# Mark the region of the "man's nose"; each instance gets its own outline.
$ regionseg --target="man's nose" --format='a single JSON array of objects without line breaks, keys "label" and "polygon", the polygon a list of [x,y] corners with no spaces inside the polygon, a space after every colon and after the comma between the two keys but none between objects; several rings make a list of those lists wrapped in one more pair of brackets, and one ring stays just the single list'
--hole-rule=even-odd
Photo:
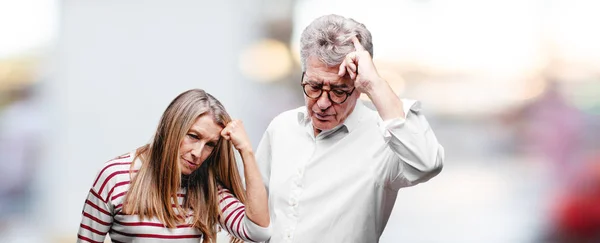
[{"label": "man's nose", "polygon": [[329,98],[329,91],[323,90],[323,91],[320,97],[318,98],[317,103],[319,109],[324,110],[325,110],[331,106],[332,104]]}]

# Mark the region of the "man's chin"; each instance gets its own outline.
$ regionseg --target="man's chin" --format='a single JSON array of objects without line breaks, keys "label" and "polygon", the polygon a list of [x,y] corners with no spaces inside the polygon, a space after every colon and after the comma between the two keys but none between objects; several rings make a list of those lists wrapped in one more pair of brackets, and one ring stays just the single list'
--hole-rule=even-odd
[{"label": "man's chin", "polygon": [[314,118],[313,119],[313,124],[314,128],[322,131],[325,130],[329,130],[334,128],[336,126],[330,121],[324,121]]}]

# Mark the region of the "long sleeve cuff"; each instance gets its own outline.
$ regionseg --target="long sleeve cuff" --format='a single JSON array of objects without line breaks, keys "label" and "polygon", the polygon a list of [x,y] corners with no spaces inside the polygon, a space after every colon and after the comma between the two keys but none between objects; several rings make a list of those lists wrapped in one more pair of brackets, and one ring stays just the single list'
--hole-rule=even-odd
[{"label": "long sleeve cuff", "polygon": [[248,235],[247,236],[248,239],[254,242],[261,242],[269,240],[272,234],[272,224],[270,224],[266,227],[262,227],[258,225],[253,222],[246,216],[244,218],[244,222],[243,222],[246,227]]},{"label": "long sleeve cuff", "polygon": [[405,124],[410,112],[419,112],[421,109],[421,104],[419,101],[407,99],[403,99],[403,108],[405,116],[401,118],[396,118],[385,120],[385,121],[379,118],[378,125],[380,131],[384,138],[386,142],[389,142],[392,137],[391,131],[395,129],[401,129]]}]

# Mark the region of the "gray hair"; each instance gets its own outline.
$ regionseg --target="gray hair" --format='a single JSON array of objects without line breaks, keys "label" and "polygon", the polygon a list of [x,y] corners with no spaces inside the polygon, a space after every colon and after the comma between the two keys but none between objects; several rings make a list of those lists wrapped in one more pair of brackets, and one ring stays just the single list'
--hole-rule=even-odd
[{"label": "gray hair", "polygon": [[355,51],[352,39],[353,35],[357,37],[359,41],[369,53],[373,57],[373,50],[372,37],[370,31],[366,28],[364,24],[358,22],[350,18],[346,18],[342,16],[332,14],[320,17],[316,19],[309,25],[305,28],[301,35],[300,45],[302,68],[305,71],[309,57],[316,57],[322,62],[329,66],[335,66],[340,65],[348,53]]}]

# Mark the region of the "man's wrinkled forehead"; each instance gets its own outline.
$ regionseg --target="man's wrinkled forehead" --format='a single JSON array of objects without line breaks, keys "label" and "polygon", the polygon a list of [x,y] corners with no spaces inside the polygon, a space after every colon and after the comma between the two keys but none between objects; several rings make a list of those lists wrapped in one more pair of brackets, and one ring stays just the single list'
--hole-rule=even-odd
[{"label": "man's wrinkled forehead", "polygon": [[311,73],[308,68],[304,75],[304,82],[306,82],[317,85],[322,85],[333,86],[343,88],[349,87],[353,87],[353,80],[351,80],[350,76],[346,75],[343,77],[338,76],[337,73],[332,73],[334,74],[328,73],[317,72]]},{"label": "man's wrinkled forehead", "polygon": [[339,72],[339,65],[333,66],[328,65],[315,57],[310,57],[307,62],[304,79],[321,83],[328,84],[345,84],[349,85],[353,83],[349,76],[340,77],[338,74]]}]

